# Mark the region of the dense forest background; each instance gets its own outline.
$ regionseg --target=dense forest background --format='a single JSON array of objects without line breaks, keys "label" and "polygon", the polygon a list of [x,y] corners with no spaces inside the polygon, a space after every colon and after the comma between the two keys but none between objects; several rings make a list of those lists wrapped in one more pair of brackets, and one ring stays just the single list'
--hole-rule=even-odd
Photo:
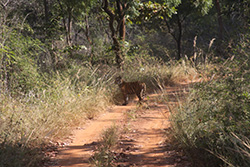
[{"label": "dense forest background", "polygon": [[[54,1],[50,0],[36,1],[15,1],[7,0],[1,2],[1,86],[2,90],[8,92],[16,88],[23,89],[23,91],[29,91],[29,87],[33,89],[36,84],[32,78],[41,75],[37,73],[46,73],[51,74],[57,70],[63,70],[69,68],[75,63],[87,63],[93,65],[100,63],[120,66],[126,57],[131,59],[137,55],[149,56],[168,61],[173,59],[178,60],[185,57],[193,60],[198,58],[204,61],[209,57],[204,53],[213,52],[213,57],[224,58],[230,57],[237,47],[245,47],[243,42],[247,43],[249,27],[249,5],[248,1],[214,1],[210,0],[184,1],[179,0],[139,1],[96,1],[92,0],[78,1],[72,1],[62,0]],[[209,45],[211,41],[215,43]]]},{"label": "dense forest background", "polygon": [[[179,75],[200,76],[210,78],[209,82],[198,86],[188,105],[190,112],[195,113],[197,120],[188,120],[190,116],[186,116],[185,120],[191,121],[176,126],[178,133],[177,137],[183,141],[183,147],[206,148],[209,158],[218,159],[213,163],[237,166],[249,166],[249,135],[250,100],[249,85],[250,77],[249,73],[250,33],[250,0],[157,0],[153,1],[141,0],[0,0],[0,135],[0,146],[1,166],[23,166],[41,163],[41,155],[37,150],[41,149],[47,139],[60,134],[67,125],[75,124],[80,119],[76,116],[92,118],[100,110],[111,103],[117,103],[114,99],[116,90],[112,85],[112,78],[118,74],[129,80],[139,79],[145,81],[152,87],[159,82],[165,82],[167,77],[169,83]],[[185,127],[195,121],[196,130]],[[10,161],[10,158],[22,160],[19,162]],[[206,144],[203,139],[212,139]],[[31,153],[37,157],[28,158]],[[200,105],[201,100],[208,105]],[[196,114],[199,112],[210,111],[203,114]],[[227,148],[233,146],[234,151]],[[198,128],[198,124],[205,125]],[[231,120],[222,120],[227,117]],[[236,153],[240,155],[233,158]],[[79,114],[80,111],[86,115]]]}]

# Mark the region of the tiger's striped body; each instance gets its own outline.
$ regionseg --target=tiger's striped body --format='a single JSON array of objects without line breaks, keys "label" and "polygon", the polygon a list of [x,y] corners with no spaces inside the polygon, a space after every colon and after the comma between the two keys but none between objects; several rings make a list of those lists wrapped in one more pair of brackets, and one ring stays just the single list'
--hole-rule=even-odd
[{"label": "tiger's striped body", "polygon": [[135,82],[125,82],[120,76],[116,78],[115,83],[116,85],[117,83],[120,88],[124,98],[125,103],[124,101],[123,105],[127,105],[128,103],[128,95],[131,94],[136,94],[139,99],[139,101],[140,103],[143,99],[145,95],[146,88],[146,84],[142,82],[137,81]]}]

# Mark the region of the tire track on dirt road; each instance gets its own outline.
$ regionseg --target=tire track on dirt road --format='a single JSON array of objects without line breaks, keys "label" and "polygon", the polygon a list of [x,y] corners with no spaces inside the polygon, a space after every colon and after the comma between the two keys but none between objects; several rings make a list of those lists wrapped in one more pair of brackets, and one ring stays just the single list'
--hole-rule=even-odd
[{"label": "tire track on dirt road", "polygon": [[72,133],[73,139],[69,145],[60,150],[58,155],[57,156],[58,165],[54,165],[56,166],[71,167],[80,167],[89,166],[89,159],[93,153],[95,145],[95,141],[97,143],[100,138],[101,133],[106,129],[113,125],[118,125],[122,124],[123,117],[123,113],[127,110],[131,109],[131,106],[116,106],[112,108],[111,107],[110,111],[103,114],[96,119],[92,120],[88,123],[82,128],[74,130]]}]

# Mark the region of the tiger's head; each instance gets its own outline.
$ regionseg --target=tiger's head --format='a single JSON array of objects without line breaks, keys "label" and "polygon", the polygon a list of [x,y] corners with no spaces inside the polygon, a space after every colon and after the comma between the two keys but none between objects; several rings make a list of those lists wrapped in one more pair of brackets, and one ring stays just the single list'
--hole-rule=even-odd
[{"label": "tiger's head", "polygon": [[121,76],[120,76],[116,77],[116,78],[114,83],[118,85],[120,85],[122,83],[122,79]]}]

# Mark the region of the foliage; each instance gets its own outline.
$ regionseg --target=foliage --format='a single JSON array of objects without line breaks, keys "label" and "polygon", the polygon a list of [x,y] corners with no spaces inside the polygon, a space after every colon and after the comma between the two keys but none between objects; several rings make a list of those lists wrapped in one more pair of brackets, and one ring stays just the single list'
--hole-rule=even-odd
[{"label": "foliage", "polygon": [[[204,156],[198,156],[200,161],[204,161],[207,166],[217,166],[223,162],[217,160],[220,159],[232,166],[249,166],[250,163],[249,158],[249,150],[237,136],[241,136],[246,141],[248,141],[250,136],[249,131],[250,124],[249,120],[250,114],[250,98],[249,93],[250,89],[249,84],[250,79],[249,76],[249,57],[244,62],[231,59],[216,72],[217,76],[216,79],[205,83],[197,84],[190,96],[185,104],[180,106],[179,112],[173,115],[173,125],[176,137],[183,145],[183,146],[189,150],[195,150],[198,152],[194,154],[193,158],[199,154]],[[211,154],[217,156],[211,156]]]},{"label": "foliage", "polygon": [[[140,17],[142,20],[143,21],[148,21],[153,18],[156,18],[163,19],[163,14],[164,16],[166,15],[169,17],[173,16],[172,15],[177,13],[177,11],[176,7],[180,4],[181,4],[181,1],[163,1],[165,0],[158,2],[147,1],[142,4],[140,8]],[[137,23],[141,23],[141,19],[140,21]]]},{"label": "foliage", "polygon": [[15,31],[5,33],[9,35],[3,38],[7,38],[6,39],[5,43],[1,49],[0,48],[1,63],[3,67],[1,71],[1,78],[4,83],[6,87],[10,92],[16,89],[18,89],[24,92],[29,92],[30,89],[34,90],[39,89],[42,83],[41,77],[39,75],[38,70],[37,72],[38,67],[36,63],[38,57],[43,51],[42,45],[39,40],[35,40],[29,37],[25,37],[19,34]]},{"label": "foliage", "polygon": [[[116,102],[116,97],[119,87],[113,83],[113,79],[118,73],[115,68],[104,65],[89,66],[88,64],[80,64],[73,62],[67,70],[59,71],[49,74],[43,75],[42,80],[36,87],[30,88],[26,94],[20,88],[12,91],[16,94],[15,98],[8,96],[8,94],[1,94],[0,105],[1,110],[0,115],[0,137],[1,149],[20,157],[26,156],[27,161],[19,158],[25,165],[29,159],[28,154],[34,151],[38,154],[33,154],[38,158],[31,162],[31,166],[41,162],[42,157],[41,153],[44,144],[56,137],[63,136],[68,133],[71,126],[77,125],[82,123],[87,119],[93,119],[99,112],[104,111],[107,106]],[[128,80],[132,80],[137,79],[145,81],[154,88],[158,88],[156,84],[156,79],[160,79],[163,83],[172,83],[183,77],[188,77],[183,71],[182,65],[168,65],[158,61],[150,58],[146,59],[142,57],[134,57],[130,61],[129,58],[124,66],[124,73],[120,73]],[[8,161],[8,154],[1,154],[2,158],[1,164],[14,165],[12,161]],[[107,139],[107,143],[112,144],[113,139]],[[37,77],[32,79],[37,82]],[[140,65],[135,60],[140,61]]]},{"label": "foliage", "polygon": [[[249,0],[220,0],[221,12],[224,30],[222,42],[218,46],[217,33],[217,11],[211,0],[166,0],[148,1],[130,0],[122,1],[109,0],[108,8],[116,19],[115,26],[115,33],[119,33],[120,23],[124,23],[123,35],[127,37],[122,41],[118,38],[117,43],[124,59],[121,71],[114,68],[115,60],[113,36],[109,32],[109,23],[110,19],[102,10],[103,1],[91,0],[45,0],[41,1],[33,0],[28,1],[24,0],[14,1],[6,0],[0,0],[0,144],[0,166],[39,166],[42,158],[41,152],[46,142],[56,136],[62,136],[70,126],[79,123],[81,118],[90,119],[108,105],[116,102],[117,87],[113,85],[113,77],[118,74],[122,75],[127,81],[140,80],[144,81],[152,91],[162,85],[195,78],[201,73],[199,68],[193,68],[200,64],[199,58],[204,56],[204,64],[209,59],[214,58],[217,67],[216,79],[198,86],[187,106],[183,107],[188,111],[177,117],[182,120],[177,122],[183,141],[190,146],[205,148],[224,161],[229,164],[234,164],[239,156],[232,158],[231,153],[242,155],[240,159],[243,166],[249,162],[242,160],[248,150],[249,135],[247,130],[249,113],[249,22]],[[118,13],[117,2],[124,7],[128,5],[123,12]],[[174,61],[177,50],[182,58],[178,62]],[[230,57],[233,59],[225,61],[223,57]],[[211,47],[204,49],[210,41]],[[10,158],[14,158],[21,161],[14,161]],[[207,137],[210,142],[205,144]],[[212,147],[218,145],[220,149]],[[127,21],[120,22],[123,18]],[[192,114],[192,119],[187,117]],[[32,159],[29,155],[34,155]],[[230,65],[226,65],[230,61]]]}]

